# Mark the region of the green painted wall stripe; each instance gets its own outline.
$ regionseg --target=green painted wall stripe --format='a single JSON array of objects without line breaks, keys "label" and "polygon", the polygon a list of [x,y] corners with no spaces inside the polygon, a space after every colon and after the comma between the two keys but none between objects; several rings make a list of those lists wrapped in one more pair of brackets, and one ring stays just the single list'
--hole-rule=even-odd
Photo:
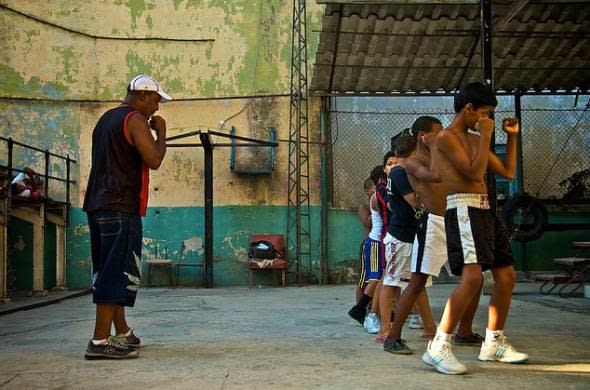
[{"label": "green painted wall stripe", "polygon": [[[286,206],[220,206],[214,208],[214,273],[216,286],[247,285],[247,256],[249,235],[271,233],[285,234]],[[150,208],[147,217],[143,220],[144,230],[143,260],[153,256],[157,245],[161,257],[166,248],[170,258],[175,262],[192,262],[201,261],[202,249],[204,209],[200,207],[178,207],[174,208]],[[355,282],[359,250],[363,235],[363,229],[355,212],[349,211],[329,210],[328,225],[327,271],[329,283]],[[517,258],[517,268],[524,270],[546,270],[555,268],[552,258],[572,256],[576,253],[569,244],[574,240],[586,240],[590,231],[569,232],[546,232],[541,239],[527,244],[527,257],[524,258],[518,243],[513,244]],[[91,265],[88,227],[85,214],[79,207],[71,210],[71,215],[67,246],[67,285],[71,288],[86,288],[90,286]],[[17,264],[17,288],[30,289],[32,257],[32,234],[30,224],[12,218],[9,227],[9,246],[11,263]],[[46,245],[46,288],[50,288],[55,277],[55,232],[50,227]],[[312,254],[313,270],[317,278],[319,252],[319,233],[320,207],[314,206],[312,210]],[[200,271],[191,268],[182,271],[181,284],[193,285],[202,283]],[[257,272],[255,281],[267,285],[279,285],[279,277],[268,272]],[[156,285],[166,285],[169,276],[163,269],[155,269],[152,282]],[[295,273],[289,273],[290,283],[295,281]],[[575,218],[588,218],[582,215]]]}]

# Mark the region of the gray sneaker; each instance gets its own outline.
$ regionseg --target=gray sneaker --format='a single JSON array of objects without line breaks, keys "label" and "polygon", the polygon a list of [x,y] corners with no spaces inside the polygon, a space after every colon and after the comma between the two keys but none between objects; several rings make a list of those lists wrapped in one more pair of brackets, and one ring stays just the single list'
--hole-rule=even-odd
[{"label": "gray sneaker", "polygon": [[367,332],[371,334],[375,334],[379,332],[380,328],[380,321],[378,315],[375,313],[371,313],[371,314],[366,315],[365,320],[363,325]]},{"label": "gray sneaker", "polygon": [[132,329],[130,329],[130,334],[131,335],[127,336],[124,334],[118,334],[114,336],[112,336],[115,341],[125,347],[135,348],[139,348],[141,344],[140,338],[138,337],[134,334]]},{"label": "gray sneaker", "polygon": [[383,347],[384,351],[396,354],[403,354],[407,355],[413,353],[412,349],[408,346],[405,340],[401,339],[394,341],[389,340],[385,341]]},{"label": "gray sneaker", "polygon": [[118,343],[113,340],[112,337],[109,337],[106,344],[102,345],[96,345],[90,340],[87,347],[85,354],[85,358],[89,360],[96,359],[125,359],[136,358],[139,356],[137,351],[133,349],[125,347]]},{"label": "gray sneaker", "polygon": [[421,316],[418,314],[411,314],[410,317],[409,328],[412,329],[424,329],[423,321]]}]

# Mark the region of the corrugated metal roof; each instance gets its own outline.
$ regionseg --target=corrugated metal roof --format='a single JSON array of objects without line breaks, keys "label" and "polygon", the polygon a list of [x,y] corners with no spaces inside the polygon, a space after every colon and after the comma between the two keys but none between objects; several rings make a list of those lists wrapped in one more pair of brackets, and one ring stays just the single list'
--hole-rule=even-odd
[{"label": "corrugated metal roof", "polygon": [[[431,1],[337,1],[318,0],[319,3],[326,3],[310,91],[314,94],[345,93],[383,93],[452,91],[469,81],[480,80],[482,71],[479,40],[480,22],[480,2],[467,1],[443,4]],[[496,89],[510,91],[573,90],[577,88],[587,92],[590,88],[590,2],[550,0],[520,1],[524,5],[509,22],[505,23],[507,15],[512,15],[511,1],[494,1],[493,6],[493,28],[494,80]]]}]

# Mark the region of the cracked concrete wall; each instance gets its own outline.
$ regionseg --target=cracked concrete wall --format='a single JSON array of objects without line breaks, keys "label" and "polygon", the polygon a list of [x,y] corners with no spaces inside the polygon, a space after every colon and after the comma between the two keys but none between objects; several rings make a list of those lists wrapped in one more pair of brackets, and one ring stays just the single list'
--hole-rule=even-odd
[{"label": "cracked concrete wall", "polygon": [[[124,96],[127,83],[136,73],[152,74],[175,99],[234,97],[263,94],[288,94],[290,71],[291,0],[201,0],[150,1],[146,0],[75,1],[55,0],[47,2],[9,0],[2,3],[14,10],[0,8],[0,56],[1,134],[64,154],[69,154],[80,162],[74,175],[80,183],[74,204],[79,205],[88,173],[91,132],[98,117]],[[177,101],[161,106],[160,114],[167,119],[170,136],[203,127],[226,131],[234,125],[238,135],[266,138],[267,127],[276,127],[279,139],[287,139],[289,128],[289,96],[263,99],[229,99],[194,101]],[[224,190],[224,196],[216,198],[216,204],[286,204],[286,181],[288,145],[283,142],[278,150],[276,171],[270,177],[235,176],[229,172],[229,149],[220,149],[215,156],[216,190]],[[202,205],[202,151],[171,150],[161,170],[153,174],[151,206],[175,206]],[[198,39],[209,38],[214,42],[136,41],[97,39],[63,30],[19,14],[13,10],[80,32],[105,37]],[[310,67],[313,62],[319,36],[312,32],[320,23],[322,7],[308,2]],[[312,102],[309,109],[311,139],[319,139],[318,102]],[[15,157],[42,171],[42,156],[18,150]],[[318,170],[312,170],[312,203],[318,204]],[[311,147],[311,168],[318,167],[318,149]],[[55,162],[55,173],[63,175],[64,167]],[[37,102],[18,98],[55,100]],[[227,120],[221,130],[218,123]]]},{"label": "cracked concrete wall", "polygon": [[[4,0],[0,13],[0,134],[76,159],[79,163],[73,166],[72,177],[78,182],[72,191],[71,225],[68,231],[68,286],[87,287],[90,279],[90,260],[86,219],[80,208],[90,167],[91,132],[100,115],[124,97],[128,81],[138,73],[153,75],[177,101],[161,105],[160,114],[167,120],[169,136],[206,127],[227,132],[233,125],[238,135],[265,139],[268,127],[276,127],[278,139],[287,140],[289,133],[289,96],[292,0],[89,0],[85,1],[55,0],[41,2],[30,0]],[[216,149],[214,154],[216,281],[221,284],[245,284],[244,253],[249,233],[286,232],[288,144],[281,142],[277,151],[275,171],[271,174],[259,175],[236,174],[229,170],[229,149]],[[168,248],[176,261],[191,261],[180,254],[199,257],[198,251],[184,252],[180,243],[203,236],[203,154],[202,150],[170,149],[162,166],[151,174],[149,214],[145,220],[144,256],[151,256],[156,246]],[[310,78],[317,46],[323,6],[307,1]],[[310,192],[314,221],[319,221],[319,147],[310,146]],[[42,172],[44,168],[43,156],[19,149],[14,151],[17,165],[29,165]],[[309,111],[310,139],[319,139],[319,101],[311,99]],[[264,152],[250,151],[250,156],[238,155],[240,162],[253,159],[255,164],[265,160]],[[318,263],[319,223],[313,222],[314,263]],[[65,199],[65,187],[52,183],[49,195],[60,200]],[[50,175],[65,176],[65,164],[52,160]],[[101,39],[86,35],[102,37],[184,39],[188,41]],[[0,165],[6,162],[6,146],[0,142]],[[262,99],[246,98],[255,95],[275,95]],[[18,237],[11,236],[11,242],[18,242]],[[66,31],[58,25],[81,33]],[[206,42],[197,39],[214,39]]]}]

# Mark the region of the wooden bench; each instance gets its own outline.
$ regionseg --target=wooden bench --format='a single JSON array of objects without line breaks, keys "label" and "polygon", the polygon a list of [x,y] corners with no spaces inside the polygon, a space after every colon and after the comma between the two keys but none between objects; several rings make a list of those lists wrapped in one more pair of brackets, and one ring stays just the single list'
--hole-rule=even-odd
[{"label": "wooden bench", "polygon": [[[566,283],[570,280],[570,276],[563,274],[543,274],[539,275],[536,275],[535,278],[536,281],[544,281],[540,288],[540,293],[544,295],[550,294],[558,285]],[[547,290],[545,288],[547,287],[551,287]]]},{"label": "wooden bench", "polygon": [[569,257],[567,258],[557,258],[553,261],[560,267],[561,272],[553,274],[549,274],[537,275],[535,279],[544,282],[540,288],[540,292],[545,295],[551,293],[558,285],[562,285],[558,291],[558,295],[563,298],[569,298],[590,279],[590,258],[578,257]]}]

